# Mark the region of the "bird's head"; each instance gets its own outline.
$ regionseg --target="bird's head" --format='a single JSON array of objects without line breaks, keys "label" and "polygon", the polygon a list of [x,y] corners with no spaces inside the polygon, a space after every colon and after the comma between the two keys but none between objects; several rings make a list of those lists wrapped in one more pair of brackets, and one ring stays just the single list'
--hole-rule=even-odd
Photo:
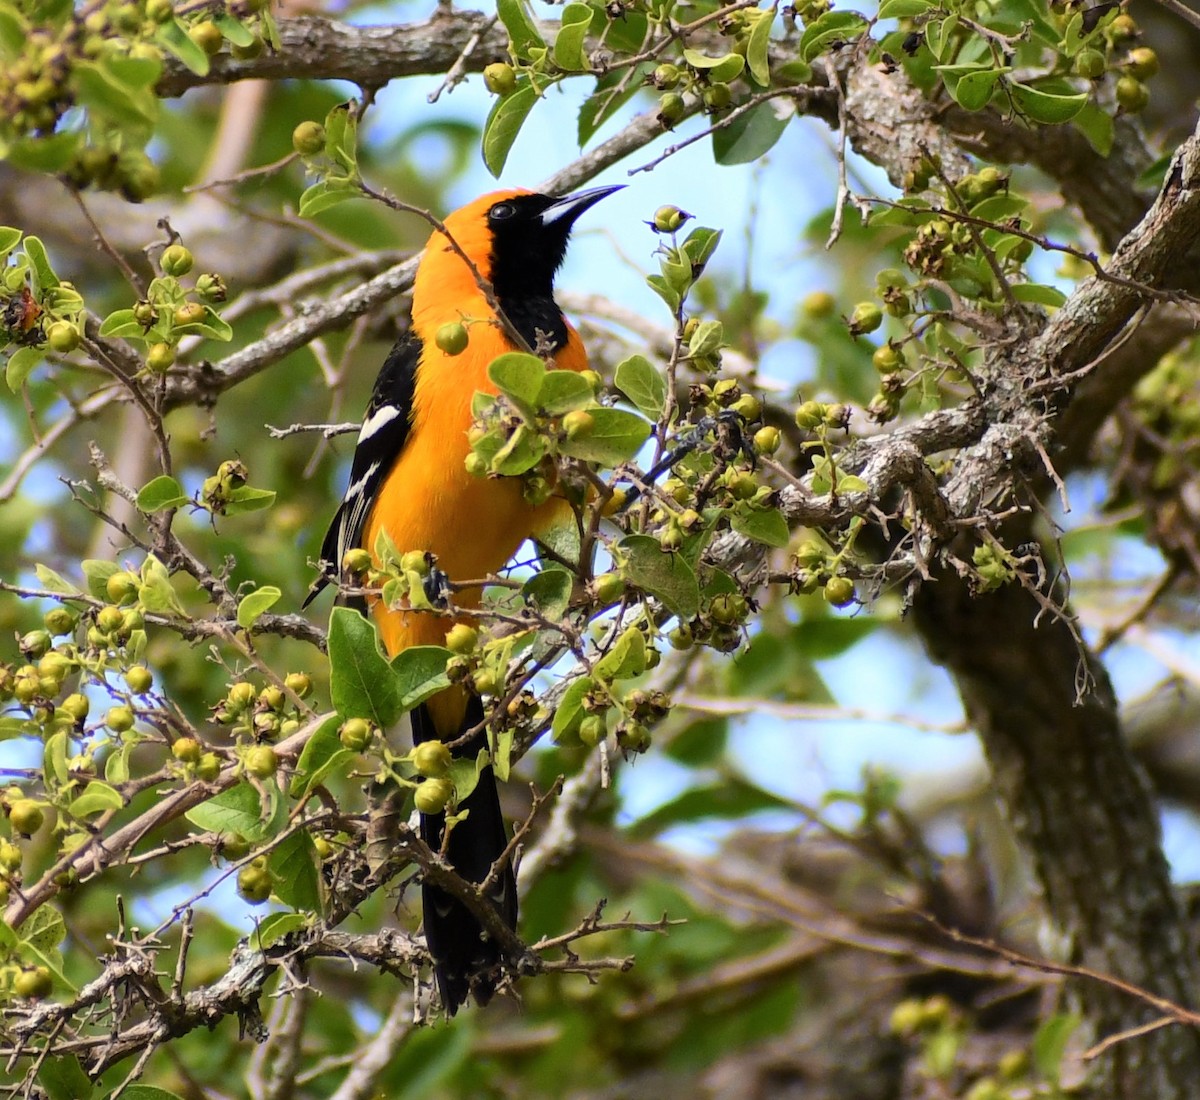
[{"label": "bird's head", "polygon": [[[448,215],[444,222],[447,232],[475,265],[481,275],[492,283],[499,300],[551,296],[554,276],[563,261],[570,233],[578,217],[602,198],[620,189],[620,185],[594,188],[559,197],[515,189],[488,193]],[[457,282],[469,274],[460,258],[439,231],[431,236],[419,280],[444,288],[449,280]]]}]

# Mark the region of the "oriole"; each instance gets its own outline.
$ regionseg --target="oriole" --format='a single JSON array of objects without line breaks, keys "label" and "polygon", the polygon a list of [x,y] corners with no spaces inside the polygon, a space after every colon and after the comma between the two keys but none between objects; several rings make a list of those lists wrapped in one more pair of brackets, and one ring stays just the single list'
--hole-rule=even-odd
[{"label": "oriole", "polygon": [[[486,373],[493,358],[515,348],[468,264],[440,231],[433,232],[415,276],[410,330],[394,345],[378,377],[357,442],[347,490],[325,538],[321,553],[323,572],[309,598],[338,575],[345,552],[360,547],[374,553],[378,533],[385,530],[399,551],[426,550],[452,582],[480,579],[499,571],[526,538],[551,523],[564,504],[553,497],[537,508],[526,503],[516,479],[477,479],[465,470],[473,393],[495,390]],[[588,361],[582,342],[553,299],[553,283],[577,217],[619,187],[585,190],[559,199],[518,189],[487,194],[446,217],[444,229],[491,287],[502,314],[531,349],[550,349],[556,367],[583,371]],[[470,993],[483,1005],[493,996],[500,971],[501,953],[467,908],[438,888],[424,885],[423,922],[443,1007],[452,1016]],[[509,842],[490,766],[458,809],[469,814],[451,830],[446,855],[456,871],[475,884],[484,881]],[[484,719],[480,698],[457,686],[434,697],[411,714],[414,744],[434,737],[451,742]],[[449,616],[388,608],[376,601],[371,610],[387,653],[394,655],[412,645],[441,644],[454,622]],[[517,926],[517,896],[512,867],[506,863],[489,897],[509,926]],[[433,337],[444,323],[469,321],[469,344],[463,353],[451,356],[438,348]],[[435,851],[443,844],[444,814],[421,815],[421,835]],[[464,589],[455,594],[457,608],[478,608],[480,589]],[[473,758],[485,742],[481,734],[454,752]]]}]

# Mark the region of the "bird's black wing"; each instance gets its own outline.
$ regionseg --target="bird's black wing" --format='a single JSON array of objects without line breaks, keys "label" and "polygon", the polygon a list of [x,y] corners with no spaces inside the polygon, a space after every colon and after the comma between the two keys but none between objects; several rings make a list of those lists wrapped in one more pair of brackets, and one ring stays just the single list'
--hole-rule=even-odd
[{"label": "bird's black wing", "polygon": [[304,602],[305,607],[330,583],[338,579],[345,552],[360,547],[365,525],[380,488],[403,450],[410,432],[417,368],[422,350],[421,339],[408,332],[392,348],[378,376],[357,442],[352,462],[348,488],[326,534],[320,553],[321,574],[311,588]]}]

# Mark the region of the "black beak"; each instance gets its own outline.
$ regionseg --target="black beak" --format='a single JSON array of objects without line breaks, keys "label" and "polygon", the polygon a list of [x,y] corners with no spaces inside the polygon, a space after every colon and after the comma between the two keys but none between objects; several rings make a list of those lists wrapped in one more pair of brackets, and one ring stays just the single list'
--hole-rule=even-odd
[{"label": "black beak", "polygon": [[541,213],[540,219],[543,226],[559,225],[569,229],[580,215],[600,200],[617,191],[623,189],[624,185],[609,185],[577,192],[557,199]]}]

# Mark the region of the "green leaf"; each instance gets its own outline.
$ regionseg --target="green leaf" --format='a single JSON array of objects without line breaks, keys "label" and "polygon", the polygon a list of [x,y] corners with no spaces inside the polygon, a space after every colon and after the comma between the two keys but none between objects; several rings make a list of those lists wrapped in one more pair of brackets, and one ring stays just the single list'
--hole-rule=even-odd
[{"label": "green leaf", "polygon": [[1018,107],[1033,121],[1047,125],[1062,124],[1075,118],[1088,105],[1089,92],[1071,93],[1059,93],[1012,81],[1010,87],[1012,96]]},{"label": "green leaf", "polygon": [[325,122],[326,134],[325,155],[342,170],[344,176],[354,179],[358,177],[357,158],[357,135],[358,117],[356,105],[352,100],[334,106],[327,114]]},{"label": "green leaf", "polygon": [[400,687],[387,660],[379,650],[375,628],[357,611],[347,607],[335,607],[331,614],[327,640],[330,665],[330,688],[332,704],[341,717],[366,717],[383,729],[389,728],[403,712]]},{"label": "green leaf", "polygon": [[1055,308],[1061,307],[1066,300],[1066,296],[1062,291],[1055,287],[1043,284],[1029,283],[1012,284],[1011,290],[1015,299],[1020,302]]},{"label": "green leaf", "polygon": [[828,11],[807,25],[800,41],[799,56],[804,62],[811,62],[836,42],[849,42],[863,32],[867,26],[866,22],[859,14],[849,11]]},{"label": "green leaf", "polygon": [[20,928],[20,940],[44,952],[54,951],[66,939],[66,928],[64,920],[60,913],[51,906],[42,906],[31,915],[29,920]]},{"label": "green leaf", "polygon": [[110,337],[123,338],[144,336],[147,330],[136,318],[133,309],[122,309],[111,312],[101,323],[100,332],[101,337]]},{"label": "green leaf", "polygon": [[528,13],[525,0],[497,0],[497,13],[509,36],[510,49],[514,57],[529,59],[531,49],[545,46],[545,42],[532,18]]},{"label": "green leaf", "polygon": [[575,740],[581,722],[585,714],[582,703],[585,697],[596,685],[594,680],[588,676],[583,676],[571,683],[565,691],[554,713],[551,730],[554,741],[558,743]]},{"label": "green leaf", "polygon": [[201,830],[215,833],[240,834],[253,841],[260,839],[265,835],[266,827],[263,817],[263,805],[258,791],[246,782],[241,782],[186,812],[186,819]]},{"label": "green leaf", "polygon": [[246,630],[250,627],[271,607],[282,597],[282,590],[275,586],[262,586],[244,597],[239,601],[236,618],[239,626]]},{"label": "green leaf", "polygon": [[673,313],[677,312],[682,300],[682,295],[670,285],[665,278],[660,275],[648,275],[646,279],[647,284],[660,296]]},{"label": "green leaf", "polygon": [[346,201],[360,197],[362,193],[356,182],[346,177],[331,175],[309,186],[301,195],[298,206],[298,215],[303,218],[310,218],[327,209]]},{"label": "green leaf", "polygon": [[81,595],[80,590],[56,572],[48,567],[39,563],[35,565],[35,573],[43,588],[51,592],[61,595]]},{"label": "green leaf", "polygon": [[774,20],[774,9],[754,13],[754,22],[747,39],[745,55],[750,74],[756,84],[766,88],[770,82],[769,55],[770,36]]},{"label": "green leaf", "polygon": [[685,619],[693,618],[699,611],[699,587],[694,571],[681,556],[663,550],[657,539],[644,535],[631,535],[620,540],[616,546],[620,572],[625,580],[660,600],[671,612]]},{"label": "green leaf", "polygon": [[553,621],[562,618],[568,608],[574,584],[574,575],[567,570],[557,566],[552,565],[544,568],[523,584],[522,593],[524,599],[544,617]]},{"label": "green leaf", "polygon": [[674,825],[715,818],[741,818],[753,813],[792,807],[787,801],[756,786],[736,775],[722,776],[720,781],[707,786],[691,788],[634,823],[630,831],[634,837],[643,838],[654,836]]},{"label": "green leaf", "polygon": [[274,502],[277,495],[275,491],[257,488],[250,486],[241,486],[230,491],[227,496],[224,511],[229,516],[261,510],[270,507]]},{"label": "green leaf", "polygon": [[158,1087],[141,1084],[133,1084],[120,1093],[121,1100],[183,1100],[178,1094]]},{"label": "green leaf", "polygon": [[312,839],[306,831],[297,831],[274,847],[269,858],[269,868],[274,876],[273,893],[285,904],[296,910],[318,913],[322,911],[322,900],[317,868],[318,862]]},{"label": "green leaf", "polygon": [[537,394],[537,406],[542,413],[551,416],[560,416],[568,412],[591,404],[593,397],[591,384],[576,371],[564,369],[547,370]]},{"label": "green leaf", "polygon": [[[510,94],[497,100],[485,122],[482,139],[482,152],[485,164],[492,175],[498,177],[502,171],[515,139],[538,98],[538,93],[531,83],[523,82]],[[518,4],[520,0],[509,0]]]},{"label": "green leaf", "polygon": [[155,41],[174,56],[192,72],[202,77],[208,74],[210,67],[210,59],[203,49],[192,40],[183,24],[177,19],[160,27],[155,34]]},{"label": "green leaf", "polygon": [[31,736],[40,734],[40,726],[32,720],[12,715],[0,715],[0,741],[5,741],[18,737]]},{"label": "green leaf", "polygon": [[127,82],[114,68],[108,58],[97,61],[77,61],[72,65],[70,82],[74,91],[76,105],[86,108],[95,115],[136,133],[145,133],[152,127],[157,116],[157,101],[149,87],[137,87]]},{"label": "green leaf", "polygon": [[174,478],[168,475],[160,475],[145,485],[138,493],[136,503],[139,510],[148,514],[170,508],[176,508],[189,503],[189,499],[180,483]]},{"label": "green leaf", "polygon": [[77,819],[84,818],[92,814],[121,809],[125,803],[117,790],[102,781],[94,780],[88,784],[85,790],[68,805],[67,810],[70,816]]},{"label": "green leaf", "polygon": [[783,134],[796,112],[796,104],[782,96],[759,104],[713,133],[713,154],[717,164],[748,164],[766,156]]},{"label": "green leaf", "polygon": [[945,20],[932,20],[925,26],[925,37],[931,53],[940,61],[945,60],[948,55],[948,51],[953,45],[955,32],[959,24],[959,16],[950,14]]},{"label": "green leaf", "polygon": [[611,467],[631,458],[636,454],[651,432],[651,424],[641,416],[624,410],[598,407],[589,411],[593,421],[592,430],[585,436],[571,440],[563,440],[559,445],[560,453],[583,460]]},{"label": "green leaf", "polygon": [[[14,165],[28,170],[53,174],[65,171],[70,165],[83,143],[81,132],[68,130],[44,136],[23,138],[14,142],[6,157]],[[4,250],[0,250],[1,258]]]},{"label": "green leaf", "polygon": [[200,320],[182,325],[175,326],[172,331],[177,334],[195,334],[222,341],[228,341],[232,338],[233,330],[210,306],[204,306],[204,317]]},{"label": "green leaf", "polygon": [[2,4],[0,8],[0,46],[8,53],[15,57],[21,54],[25,46],[31,28],[23,14],[14,7],[8,4]]},{"label": "green leaf", "polygon": [[723,234],[721,231],[705,227],[698,227],[690,232],[683,244],[683,250],[691,265],[691,277],[694,279],[698,277],[718,246]]},{"label": "green leaf", "polygon": [[390,666],[397,687],[401,712],[410,711],[427,699],[450,686],[450,681],[446,674],[446,666],[453,655],[450,650],[440,646],[415,646],[404,650],[393,659]]},{"label": "green leaf", "polygon": [[243,23],[238,19],[227,13],[222,12],[214,15],[213,20],[221,31],[224,38],[228,40],[233,46],[248,47],[257,41],[257,36]]},{"label": "green leaf", "polygon": [[593,10],[587,3],[570,3],[563,9],[560,29],[555,40],[553,51],[555,64],[567,71],[578,72],[588,70],[589,64],[584,49],[584,42],[592,20]]},{"label": "green leaf", "polygon": [[665,378],[644,356],[634,355],[619,363],[615,372],[615,385],[634,405],[644,416],[656,421],[664,409],[667,395]]},{"label": "green leaf", "polygon": [[250,940],[252,945],[262,951],[279,941],[292,932],[304,928],[308,923],[308,918],[301,913],[292,912],[286,913],[277,912],[270,914],[261,920]]},{"label": "green leaf", "polygon": [[878,19],[909,18],[924,14],[931,9],[938,7],[939,0],[883,0],[879,8]]},{"label": "green leaf", "polygon": [[1115,125],[1112,116],[1097,105],[1089,103],[1072,119],[1072,125],[1082,133],[1094,150],[1103,157],[1107,157],[1111,152],[1115,138]]},{"label": "green leaf", "polygon": [[50,1057],[43,1062],[37,1071],[37,1081],[45,1091],[50,1100],[88,1100],[93,1094],[93,1086],[75,1055],[68,1054]]},{"label": "green leaf", "polygon": [[491,362],[488,368],[488,376],[497,387],[526,418],[532,419],[536,416],[539,396],[544,378],[547,372],[543,362],[535,355],[519,352],[502,354]]},{"label": "green leaf", "polygon": [[711,58],[694,49],[686,48],[683,51],[684,58],[691,67],[705,72],[711,83],[727,83],[740,76],[746,65],[745,58],[735,53],[729,53],[717,58]]},{"label": "green leaf", "polygon": [[139,599],[145,610],[186,617],[186,613],[174,590],[165,566],[151,555],[142,564],[140,572],[142,587],[139,594]]},{"label": "green leaf", "polygon": [[6,382],[11,392],[18,392],[25,383],[33,369],[43,361],[44,357],[40,349],[32,347],[25,347],[17,350],[9,357],[5,372]]},{"label": "green leaf", "polygon": [[492,472],[505,476],[516,476],[524,473],[536,466],[546,454],[549,445],[543,437],[524,424],[520,424],[494,453],[491,457],[490,466]]},{"label": "green leaf", "polygon": [[289,786],[289,796],[302,800],[311,789],[322,782],[332,772],[344,763],[354,759],[357,754],[347,749],[341,744],[338,734],[341,723],[341,717],[335,714],[328,717],[307,740],[297,761],[295,771]]},{"label": "green leaf", "polygon": [[51,265],[45,248],[41,240],[35,236],[26,236],[23,245],[23,251],[28,258],[35,278],[34,291],[35,296],[40,296],[40,292],[59,286],[59,280]]},{"label": "green leaf", "polygon": [[81,563],[81,568],[86,581],[89,594],[96,598],[107,601],[106,583],[108,579],[121,568],[114,562],[92,559],[84,559]]},{"label": "green leaf", "polygon": [[785,517],[775,508],[765,510],[748,510],[731,518],[731,526],[734,531],[757,542],[780,549],[789,543],[790,533]]},{"label": "green leaf", "polygon": [[980,111],[990,100],[996,84],[1004,74],[1011,71],[1010,67],[995,68],[989,63],[969,63],[934,67],[942,77],[944,85],[952,98],[967,111]]},{"label": "green leaf", "polygon": [[22,235],[22,230],[16,228],[5,226],[0,226],[0,259],[4,258],[20,242]]},{"label": "green leaf", "polygon": [[646,652],[645,635],[637,626],[631,626],[624,631],[609,650],[595,663],[593,671],[597,678],[606,682],[638,676],[646,670]]},{"label": "green leaf", "polygon": [[1060,1013],[1052,1016],[1043,1022],[1038,1028],[1033,1039],[1032,1046],[1033,1061],[1038,1073],[1046,1082],[1057,1085],[1060,1080],[1062,1061],[1067,1043],[1082,1022],[1081,1017],[1073,1013]]}]

